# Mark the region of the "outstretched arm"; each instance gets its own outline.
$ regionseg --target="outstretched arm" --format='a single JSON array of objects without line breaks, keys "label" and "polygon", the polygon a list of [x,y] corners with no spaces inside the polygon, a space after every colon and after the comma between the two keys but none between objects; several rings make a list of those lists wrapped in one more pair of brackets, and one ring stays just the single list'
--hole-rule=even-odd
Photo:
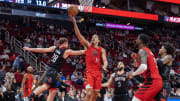
[{"label": "outstretched arm", "polygon": [[110,76],[110,80],[109,78],[108,82],[102,84],[102,87],[108,87],[112,84],[113,80],[115,74],[114,73]]},{"label": "outstretched arm", "polygon": [[81,55],[85,54],[85,50],[80,50],[76,51],[69,49],[67,50],[66,50],[63,57],[66,58],[71,55]]},{"label": "outstretched arm", "polygon": [[108,71],[107,68],[108,63],[107,60],[106,53],[105,49],[102,49],[102,54],[103,66],[102,68],[107,72]]},{"label": "outstretched arm", "polygon": [[70,15],[71,18],[74,26],[75,33],[79,40],[82,45],[87,48],[89,47],[89,43],[80,32],[75,19],[74,16]]},{"label": "outstretched arm", "polygon": [[53,52],[56,47],[57,46],[51,46],[53,47],[45,48],[35,48],[23,47],[23,51],[24,50],[37,53],[44,53]]}]

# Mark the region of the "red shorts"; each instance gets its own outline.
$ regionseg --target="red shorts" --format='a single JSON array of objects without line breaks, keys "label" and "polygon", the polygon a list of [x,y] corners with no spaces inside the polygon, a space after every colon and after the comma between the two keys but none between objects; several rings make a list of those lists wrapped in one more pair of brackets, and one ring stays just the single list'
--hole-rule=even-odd
[{"label": "red shorts", "polygon": [[31,88],[25,88],[23,89],[24,95],[24,97],[29,97],[30,96],[32,92]]},{"label": "red shorts", "polygon": [[141,100],[142,101],[154,101],[155,96],[159,93],[162,88],[162,84],[163,84],[161,79],[157,79],[155,80],[154,78],[153,80],[149,80],[145,81],[141,87],[135,92],[135,97]]},{"label": "red shorts", "polygon": [[85,83],[85,87],[88,88],[93,88],[95,90],[101,90],[101,88],[102,76],[101,71],[96,72],[98,71],[90,72],[88,71],[84,74],[86,74]]}]

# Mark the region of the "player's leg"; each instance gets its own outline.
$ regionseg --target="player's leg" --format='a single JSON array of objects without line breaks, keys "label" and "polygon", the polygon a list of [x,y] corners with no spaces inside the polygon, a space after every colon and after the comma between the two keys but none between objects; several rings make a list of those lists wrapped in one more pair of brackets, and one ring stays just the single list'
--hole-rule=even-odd
[{"label": "player's leg", "polygon": [[50,89],[49,91],[49,95],[47,99],[47,101],[53,101],[54,99],[55,94],[56,96],[56,89]]},{"label": "player's leg", "polygon": [[96,75],[92,77],[94,77],[94,85],[93,90],[94,88],[93,93],[91,99],[91,101],[96,101],[97,98],[100,91],[102,87],[101,86],[102,80],[102,76],[101,72],[97,72],[99,73],[96,73]]},{"label": "player's leg", "polygon": [[97,98],[100,91],[101,90],[93,90],[92,92],[91,101],[96,101]]},{"label": "player's leg", "polygon": [[86,90],[86,94],[85,101],[91,101],[91,97],[93,93],[94,80],[92,74],[88,72],[86,72],[86,76],[85,80],[86,86],[85,85]]},{"label": "player's leg", "polygon": [[35,89],[29,98],[31,98],[29,99],[35,98],[44,91],[48,90],[51,86],[51,89],[54,83],[55,81],[56,83],[56,79],[57,75],[56,71],[55,71],[50,68],[48,69],[50,70],[46,71],[45,78],[43,85],[40,86]]},{"label": "player's leg", "polygon": [[44,84],[36,88],[33,93],[36,95],[38,95],[42,93],[44,91],[48,90],[50,86],[49,85],[44,83]]},{"label": "player's leg", "polygon": [[156,101],[167,101],[169,95],[171,91],[171,86],[169,82],[168,81],[164,81],[163,83],[163,87],[156,98]]},{"label": "player's leg", "polygon": [[93,91],[93,89],[91,88],[86,88],[86,92],[85,101],[90,101]]}]

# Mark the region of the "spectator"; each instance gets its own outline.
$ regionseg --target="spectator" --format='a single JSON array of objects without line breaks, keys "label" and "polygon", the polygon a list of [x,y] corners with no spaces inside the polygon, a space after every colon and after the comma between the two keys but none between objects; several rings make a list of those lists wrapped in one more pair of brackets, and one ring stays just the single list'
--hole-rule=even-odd
[{"label": "spectator", "polygon": [[18,88],[15,96],[15,101],[23,101],[22,98],[20,90],[20,88]]},{"label": "spectator", "polygon": [[4,44],[2,40],[0,40],[0,52],[3,52],[4,46]]},{"label": "spectator", "polygon": [[4,94],[4,100],[2,101],[15,101],[15,94],[12,90],[10,86],[9,87],[8,85],[7,90]]},{"label": "spectator", "polygon": [[1,59],[5,59],[8,60],[9,58],[9,56],[5,53],[4,52],[2,56],[1,54]]},{"label": "spectator", "polygon": [[16,69],[20,69],[22,71],[26,70],[25,69],[25,62],[23,57],[21,55],[19,58],[19,68]]},{"label": "spectator", "polygon": [[4,101],[4,95],[0,86],[0,101]]},{"label": "spectator", "polygon": [[31,47],[30,41],[29,40],[25,40],[24,43],[24,47]]},{"label": "spectator", "polygon": [[77,98],[75,96],[75,92],[74,91],[70,91],[69,94],[68,99],[67,97],[67,101],[77,101]]},{"label": "spectator", "polygon": [[82,70],[83,68],[82,64],[80,62],[82,61],[79,61],[78,65],[77,63],[76,66],[76,70]]},{"label": "spectator", "polygon": [[112,101],[112,98],[111,93],[108,92],[105,94],[104,101]]},{"label": "spectator", "polygon": [[8,46],[6,46],[5,50],[4,48],[4,53],[10,53],[11,52]]},{"label": "spectator", "polygon": [[67,100],[65,92],[63,92],[62,91],[61,96],[59,101],[67,101]]},{"label": "spectator", "polygon": [[71,80],[75,82],[77,81],[77,72],[75,70],[71,76]]},{"label": "spectator", "polygon": [[6,72],[5,70],[6,66],[3,66],[2,70],[1,68],[0,71],[0,81],[2,84],[5,78]]},{"label": "spectator", "polygon": [[18,86],[19,87],[21,87],[22,79],[23,79],[23,75],[18,68],[17,70],[14,74],[15,79]]},{"label": "spectator", "polygon": [[13,79],[12,82],[11,87],[13,92],[16,92],[18,87],[17,82],[16,84],[16,79]]},{"label": "spectator", "polygon": [[10,58],[11,64],[13,64],[13,63],[16,58],[16,54],[14,52],[13,54]]},{"label": "spectator", "polygon": [[180,96],[180,88],[178,88],[176,92],[176,96]]},{"label": "spectator", "polygon": [[[64,82],[68,85],[71,86],[72,86],[72,81],[70,80],[70,76],[68,74],[66,78],[68,79]],[[67,92],[71,91],[70,90],[70,87],[67,87]]]},{"label": "spectator", "polygon": [[78,101],[85,101],[85,94],[86,93],[82,92],[81,91],[80,98]]},{"label": "spectator", "polygon": [[5,58],[1,61],[1,65],[4,66],[10,66],[10,64]]},{"label": "spectator", "polygon": [[18,69],[22,71],[23,69],[24,71],[25,65],[24,58],[21,56],[17,56],[13,63],[12,70],[13,71],[16,69]]}]

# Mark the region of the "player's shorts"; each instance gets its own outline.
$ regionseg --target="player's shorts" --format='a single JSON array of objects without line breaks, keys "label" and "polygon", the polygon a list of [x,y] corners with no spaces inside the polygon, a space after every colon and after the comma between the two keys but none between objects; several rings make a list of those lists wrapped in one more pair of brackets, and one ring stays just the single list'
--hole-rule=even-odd
[{"label": "player's shorts", "polygon": [[171,87],[170,83],[166,80],[166,82],[164,79],[163,83],[163,87],[157,96],[155,97],[156,101],[167,101],[169,95],[171,91]]},{"label": "player's shorts", "polygon": [[116,94],[113,96],[112,101],[130,101],[130,98],[128,93],[124,94],[117,94],[119,95]]},{"label": "player's shorts", "polygon": [[153,101],[155,97],[160,91],[162,88],[162,84],[163,86],[162,81],[161,79],[149,79],[147,80],[146,80],[143,84],[135,93],[135,97],[141,100],[142,101]]},{"label": "player's shorts", "polygon": [[56,89],[57,87],[57,71],[54,69],[50,67],[46,72],[44,83],[44,84],[48,85],[50,90]]},{"label": "player's shorts", "polygon": [[84,84],[85,82],[85,87],[88,88],[93,88],[95,90],[101,90],[102,86],[101,88],[102,76],[101,71],[96,71],[92,72],[86,71],[85,75],[86,74],[85,80]]},{"label": "player's shorts", "polygon": [[23,88],[24,97],[29,97],[30,96],[32,92],[31,88]]}]

